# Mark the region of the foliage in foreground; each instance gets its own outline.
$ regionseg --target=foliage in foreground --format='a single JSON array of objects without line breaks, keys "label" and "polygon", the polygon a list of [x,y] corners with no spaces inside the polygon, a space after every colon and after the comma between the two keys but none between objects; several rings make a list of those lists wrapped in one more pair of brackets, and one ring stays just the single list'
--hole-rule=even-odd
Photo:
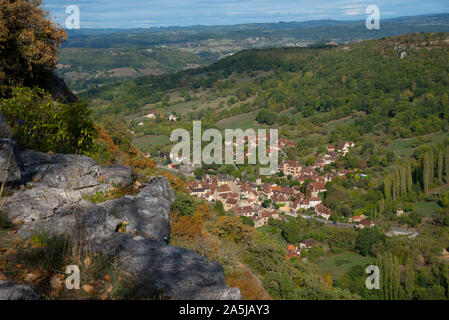
[{"label": "foliage in foreground", "polygon": [[19,144],[23,148],[28,148],[45,152],[51,151],[55,152],[66,153],[84,152],[91,148],[96,133],[93,122],[90,117],[90,111],[86,103],[79,103],[63,104],[53,100],[50,94],[39,88],[16,87],[12,89],[12,93],[10,98],[0,101],[0,109],[4,114],[13,131],[13,137]]}]

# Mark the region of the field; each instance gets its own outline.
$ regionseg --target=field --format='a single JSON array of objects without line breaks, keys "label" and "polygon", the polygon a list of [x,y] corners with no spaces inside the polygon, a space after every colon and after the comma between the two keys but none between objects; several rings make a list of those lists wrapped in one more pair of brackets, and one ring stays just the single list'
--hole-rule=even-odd
[{"label": "field", "polygon": [[146,151],[150,146],[154,146],[158,145],[162,146],[166,145],[171,142],[170,141],[168,136],[160,135],[148,135],[140,137],[133,139],[133,143],[138,149],[142,151]]},{"label": "field", "polygon": [[420,146],[425,144],[430,146],[439,144],[443,142],[449,138],[449,134],[446,132],[438,132],[415,138],[401,139],[393,140],[391,144],[387,148],[387,150],[395,152],[399,156],[406,157],[410,157],[416,149]]},{"label": "field", "polygon": [[429,217],[430,217],[440,209],[440,207],[437,203],[433,202],[426,202],[422,201],[424,202],[418,202],[414,204],[417,211],[423,214],[424,216]]},{"label": "field", "polygon": [[373,262],[371,258],[361,256],[355,253],[350,252],[346,252],[341,254],[330,257],[323,260],[319,263],[319,268],[321,273],[326,273],[331,275],[332,279],[336,279],[347,272],[354,266],[360,265],[365,266],[370,264]]},{"label": "field", "polygon": [[255,120],[256,114],[255,112],[251,112],[249,113],[245,113],[230,117],[222,120],[217,123],[217,127],[220,129],[235,129],[239,128],[243,130],[250,128],[262,128],[265,126],[258,124]]}]

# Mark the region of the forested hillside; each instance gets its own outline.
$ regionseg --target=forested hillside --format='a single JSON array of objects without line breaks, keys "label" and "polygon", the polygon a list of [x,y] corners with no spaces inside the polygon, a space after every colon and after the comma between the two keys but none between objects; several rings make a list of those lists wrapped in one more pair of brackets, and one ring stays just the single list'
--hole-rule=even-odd
[{"label": "forested hillside", "polygon": [[[155,275],[153,261],[165,261],[169,249],[177,258],[171,263],[191,263],[192,254],[168,245],[187,248],[197,254],[194,259],[220,262],[228,285],[239,288],[243,299],[404,299],[435,300],[449,297],[449,33],[415,33],[348,43],[361,35],[354,25],[329,21],[318,23],[272,25],[275,42],[293,32],[290,28],[317,32],[325,42],[306,47],[243,50],[205,67],[191,69],[219,56],[198,56],[172,48],[143,48],[146,35],[137,30],[132,38],[118,32],[117,41],[130,49],[114,48],[112,42],[97,40],[112,33],[97,31],[87,38],[79,37],[60,56],[73,62],[79,54],[86,54],[78,63],[61,64],[59,69],[99,76],[79,85],[81,102],[61,100],[44,88],[49,77],[68,91],[54,75],[59,47],[66,35],[39,7],[40,2],[0,0],[0,51],[0,103],[3,144],[14,151],[17,175],[22,175],[18,158],[23,156],[29,171],[24,182],[14,177],[2,184],[2,206],[0,212],[0,253],[2,258],[0,278],[38,286],[48,298],[66,298],[59,270],[75,261],[81,267],[89,286],[67,297],[80,298],[118,299],[130,297],[130,284],[117,263],[82,250],[78,242],[60,242],[55,236],[32,232],[26,240],[18,237],[22,227],[48,221],[55,232],[67,224],[68,206],[82,204],[89,218],[76,228],[104,236],[104,226],[118,242],[108,253],[120,251],[132,240],[134,257],[145,285],[151,287],[146,274]],[[169,162],[170,134],[174,128],[192,129],[192,120],[201,120],[204,129],[277,128],[282,139],[278,171],[270,176],[259,176],[260,164],[203,164],[187,172]],[[267,25],[223,27],[191,29],[198,41],[208,41],[213,30],[222,34],[217,41],[258,35]],[[155,268],[162,271],[166,282],[178,291],[197,281],[214,287],[199,267],[185,274],[165,273],[166,263]],[[192,38],[175,27],[147,37],[153,46],[163,40],[175,43]],[[413,23],[426,31],[445,30],[444,16],[414,18]],[[153,73],[120,81],[101,78],[111,72],[131,72],[119,57],[128,57],[136,73]],[[365,286],[367,266],[375,264],[381,269],[381,289],[372,291]],[[78,184],[78,169],[69,165],[70,153],[81,154],[82,179],[82,187],[60,179],[67,170]],[[158,251],[138,236],[141,232],[156,232],[165,255],[148,258],[147,253]],[[243,212],[243,207],[230,206],[229,198],[236,204],[251,200],[258,208]],[[147,217],[137,216],[158,207],[153,203],[164,204],[164,211]],[[415,30],[405,18],[389,22],[402,24],[402,32]],[[164,298],[164,291],[147,291],[144,297]],[[281,164],[301,169],[303,175],[286,172]],[[175,73],[155,75],[155,68],[166,68],[165,72],[186,69]],[[147,222],[164,215],[162,226]],[[50,165],[58,167],[41,174],[41,168]],[[218,264],[207,273],[213,277],[220,268]],[[328,37],[340,37],[341,44],[329,42]],[[43,200],[51,192],[56,194],[54,201]],[[393,32],[387,20],[383,33]],[[86,51],[73,45],[85,41]],[[98,225],[102,217],[111,221]],[[223,193],[222,201],[212,198]],[[25,221],[16,218],[19,211]],[[77,195],[76,201],[66,193]]]},{"label": "forested hillside", "polygon": [[315,43],[325,43],[330,42],[343,43],[407,33],[449,31],[449,14],[444,14],[386,19],[382,19],[382,28],[378,30],[369,30],[365,28],[365,21],[318,20],[314,21],[247,24],[228,26],[196,26],[122,30],[116,29],[91,29],[69,30],[67,39],[60,51],[57,73],[64,78],[74,90],[82,90],[102,85],[106,82],[117,84],[127,77],[168,73],[207,65],[243,50],[258,48],[287,47],[302,47]]},{"label": "forested hillside", "polygon": [[[363,216],[377,226],[359,231],[335,228],[298,217],[270,221],[247,240],[238,237],[243,227],[219,206],[199,222],[197,213],[183,211],[182,201],[195,201],[178,194],[180,223],[174,226],[173,241],[212,258],[218,253],[206,249],[200,244],[218,237],[227,244],[227,255],[244,262],[261,281],[264,288],[274,298],[296,299],[312,294],[306,289],[314,286],[294,262],[280,263],[280,250],[290,244],[298,245],[309,237],[322,244],[308,253],[306,267],[316,268],[305,272],[318,273],[338,291],[323,293],[348,298],[349,292],[365,299],[447,299],[448,282],[446,249],[449,245],[447,187],[449,136],[448,89],[449,83],[449,34],[441,32],[411,34],[340,45],[320,45],[304,48],[281,48],[243,51],[204,68],[184,71],[170,75],[142,77],[126,81],[118,86],[107,86],[86,91],[81,97],[92,101],[95,117],[99,119],[111,113],[126,123],[133,132],[133,141],[143,151],[148,152],[163,164],[171,162],[164,156],[170,149],[169,134],[176,127],[191,129],[191,120],[201,120],[204,128],[279,128],[280,136],[295,142],[296,146],[283,151],[280,160],[294,160],[305,166],[312,164],[325,153],[329,145],[337,145],[342,141],[354,141],[356,147],[319,172],[320,177],[336,170],[347,170],[347,175],[326,184],[327,191],[321,195],[322,203],[333,212],[330,219],[337,223],[347,223],[352,217]],[[244,165],[203,166],[194,172],[197,180],[206,174],[226,173],[247,181],[254,181],[258,176],[258,166]],[[379,292],[363,288],[364,266],[375,263],[385,269],[385,289]],[[305,193],[310,180],[299,182],[294,178],[280,174],[262,178],[262,182],[287,187],[299,186]],[[391,236],[390,227],[420,234],[417,238]],[[228,266],[222,261],[231,280],[236,274],[235,265]],[[152,119],[143,118],[151,110],[157,110],[158,116]],[[239,266],[238,278],[248,277]],[[178,121],[169,121],[167,116],[175,114]],[[181,225],[190,227],[186,234]],[[214,215],[225,216],[217,220]],[[242,245],[246,254],[240,252]]]}]

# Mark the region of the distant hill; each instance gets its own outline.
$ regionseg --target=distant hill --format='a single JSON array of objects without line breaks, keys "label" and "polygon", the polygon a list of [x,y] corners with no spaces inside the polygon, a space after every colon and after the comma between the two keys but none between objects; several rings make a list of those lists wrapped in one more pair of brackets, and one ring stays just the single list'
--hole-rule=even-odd
[{"label": "distant hill", "polygon": [[366,30],[365,21],[348,21],[322,20],[298,22],[261,23],[224,26],[200,26],[135,29],[91,29],[69,30],[69,35],[60,52],[58,74],[63,77],[74,90],[81,90],[94,87],[112,81],[116,84],[120,83],[122,78],[169,73],[207,65],[243,50],[274,47],[303,47],[315,43],[324,43],[329,42],[344,43],[395,35],[422,32],[449,32],[449,14],[381,19],[381,30]]},{"label": "distant hill", "polygon": [[317,20],[301,22],[255,23],[224,26],[202,26],[174,27],[139,29],[91,29],[69,30],[68,35],[68,40],[63,46],[64,48],[75,47],[107,48],[128,45],[155,45],[174,42],[186,42],[206,40],[210,38],[219,39],[229,38],[235,40],[242,40],[249,37],[267,37],[273,40],[292,37],[297,41],[306,40],[319,41],[325,39],[337,41],[352,41],[360,39],[367,39],[400,34],[419,32],[430,32],[449,31],[449,13],[441,13],[441,14],[381,19],[381,28],[377,30],[366,30],[364,20],[351,21],[325,20]]},{"label": "distant hill", "polygon": [[[82,92],[79,97],[87,101],[92,101],[95,116],[99,119],[108,114],[124,115],[137,135],[168,135],[174,126],[166,121],[154,123],[145,121],[143,115],[150,110],[157,109],[165,114],[176,113],[181,119],[176,125],[188,128],[192,120],[200,118],[204,126],[238,125],[242,127],[272,126],[278,127],[283,135],[295,139],[312,137],[321,144],[345,139],[358,140],[367,135],[372,135],[371,140],[380,144],[385,143],[384,139],[407,138],[449,129],[448,97],[447,90],[449,83],[449,32],[403,35],[336,46],[320,45],[304,48],[282,48],[246,50],[221,60],[209,66],[166,75],[138,77],[119,84],[108,84]],[[266,114],[258,116],[263,109]],[[264,122],[268,117],[271,122]]]}]

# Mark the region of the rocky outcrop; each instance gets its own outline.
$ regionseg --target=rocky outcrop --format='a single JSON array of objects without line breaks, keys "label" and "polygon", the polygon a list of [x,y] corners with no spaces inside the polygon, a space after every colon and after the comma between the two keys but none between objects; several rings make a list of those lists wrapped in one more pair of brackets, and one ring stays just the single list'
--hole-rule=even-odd
[{"label": "rocky outcrop", "polygon": [[6,138],[10,138],[12,134],[12,132],[11,128],[7,123],[6,118],[5,118],[3,113],[0,111],[0,137],[1,139]]},{"label": "rocky outcrop", "polygon": [[6,281],[0,281],[0,300],[34,300],[39,298],[39,296],[31,287],[27,285],[23,285],[12,282]]},{"label": "rocky outcrop", "polygon": [[6,182],[10,182],[18,180],[22,178],[23,172],[23,165],[19,155],[19,151],[15,141],[3,137],[0,141],[0,183]]},{"label": "rocky outcrop", "polygon": [[[167,183],[165,179],[158,178],[143,187],[137,196],[129,196],[122,198],[107,201],[98,205],[104,208],[115,217],[128,222],[127,230],[151,239],[168,242],[170,234],[169,220],[169,216],[171,204],[174,200],[174,196],[173,192]],[[164,194],[164,197],[159,196]]]},{"label": "rocky outcrop", "polygon": [[75,237],[87,248],[121,262],[121,268],[134,275],[136,280],[131,298],[150,298],[156,296],[171,299],[240,299],[240,291],[235,288],[230,288],[226,285],[222,267],[219,263],[210,261],[185,249],[168,245],[170,233],[170,207],[174,200],[174,194],[166,177],[155,177],[146,183],[142,184],[136,194],[95,204],[85,200],[85,195],[101,191],[107,191],[118,184],[130,184],[133,180],[133,170],[125,167],[102,167],[90,158],[77,155],[48,154],[27,150],[17,155],[21,160],[23,173],[22,184],[10,196],[3,199],[2,210],[15,224],[20,224],[19,235],[25,237],[44,232],[49,235]]},{"label": "rocky outcrop", "polygon": [[60,101],[64,103],[74,103],[79,102],[78,98],[67,86],[64,80],[53,73],[47,73],[41,77],[41,80],[38,86],[44,89],[51,94],[53,98]]},{"label": "rocky outcrop", "polygon": [[97,245],[96,250],[108,255],[113,255],[123,261],[122,266],[137,277],[139,281],[133,292],[134,297],[146,298],[156,291],[160,298],[185,299],[240,299],[239,289],[226,287],[222,266],[218,263],[210,261],[183,248],[166,245],[161,245],[161,242],[144,237],[127,234],[116,233],[107,243]]}]

